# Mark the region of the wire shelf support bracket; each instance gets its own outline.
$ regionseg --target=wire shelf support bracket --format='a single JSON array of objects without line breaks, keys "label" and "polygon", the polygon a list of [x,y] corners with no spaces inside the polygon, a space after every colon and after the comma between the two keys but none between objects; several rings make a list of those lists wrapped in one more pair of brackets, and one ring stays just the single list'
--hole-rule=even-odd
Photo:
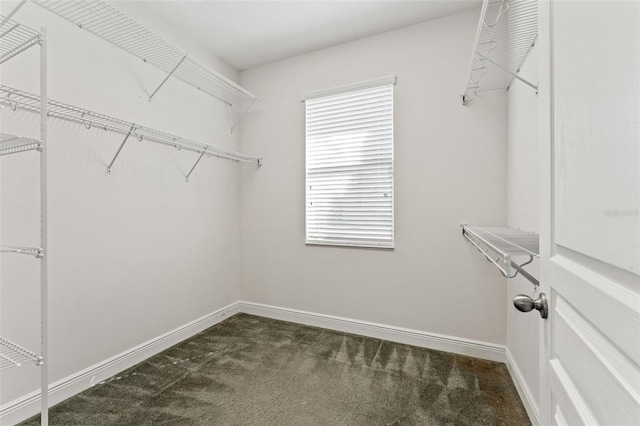
[{"label": "wire shelf support bracket", "polygon": [[164,72],[168,77],[149,95],[149,102],[171,76],[177,78],[229,106],[248,101],[252,106],[258,97],[225,76],[137,22],[101,0],[66,1],[62,0],[32,0],[37,4],[89,32]]},{"label": "wire shelf support bracket", "polygon": [[508,90],[514,80],[518,80],[537,91],[537,85],[519,75],[522,66],[537,40],[538,0],[484,0],[482,6],[464,91],[461,97],[464,104],[474,99],[479,94],[502,90]]},{"label": "wire shelf support bracket", "polygon": [[111,170],[113,165],[124,146],[134,130],[135,130],[135,125],[132,125],[129,131],[126,135],[123,141],[119,147],[115,155],[110,163],[107,168],[107,173],[111,175]]},{"label": "wire shelf support bracket", "polygon": [[[534,259],[539,257],[539,236],[535,233],[523,231],[507,227],[488,227],[472,226],[464,224],[461,226],[463,236],[483,254],[487,260],[496,266],[504,277],[509,278],[514,278],[519,273],[537,287],[540,282],[525,270],[522,268],[531,263]],[[514,256],[523,256],[528,257],[527,261],[523,263],[516,263],[513,259]]]}]

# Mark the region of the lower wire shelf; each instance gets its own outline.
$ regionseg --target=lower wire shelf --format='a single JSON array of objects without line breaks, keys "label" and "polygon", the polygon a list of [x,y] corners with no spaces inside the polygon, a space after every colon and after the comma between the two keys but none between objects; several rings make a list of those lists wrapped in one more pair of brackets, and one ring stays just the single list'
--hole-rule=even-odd
[{"label": "lower wire shelf", "polygon": [[37,366],[43,365],[43,358],[35,353],[7,339],[0,337],[0,371],[8,369],[21,367],[23,364],[32,362]]},{"label": "lower wire shelf", "polygon": [[[539,281],[523,269],[524,266],[532,262],[534,258],[539,257],[539,238],[538,234],[515,229],[507,227],[488,227],[474,226],[461,224],[463,236],[483,254],[487,260],[494,264],[506,278],[513,278],[519,273],[535,285],[539,285]],[[524,263],[519,264],[512,260],[512,256],[525,256],[530,259]]]},{"label": "lower wire shelf", "polygon": [[16,253],[21,254],[32,255],[40,259],[43,255],[43,251],[42,248],[34,247],[28,247],[12,245],[0,245],[0,253]]}]

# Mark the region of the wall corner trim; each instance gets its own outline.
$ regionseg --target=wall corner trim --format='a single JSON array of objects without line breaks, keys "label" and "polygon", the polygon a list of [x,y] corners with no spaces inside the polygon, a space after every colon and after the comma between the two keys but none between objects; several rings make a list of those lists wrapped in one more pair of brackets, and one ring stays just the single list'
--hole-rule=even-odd
[{"label": "wall corner trim", "polygon": [[531,421],[534,426],[540,425],[540,409],[534,396],[526,382],[522,373],[508,348],[505,349],[506,364],[520,398]]},{"label": "wall corner trim", "polygon": [[[78,393],[83,391],[120,372],[135,365],[140,362],[238,313],[238,302],[234,302],[209,314],[203,316],[177,328],[96,364],[57,381],[49,384],[49,405],[52,406]],[[40,392],[33,392],[0,407],[0,424],[17,424],[40,412]]]},{"label": "wall corner trim", "polygon": [[480,358],[505,363],[505,346],[490,343],[438,334],[352,319],[279,307],[244,301],[239,301],[239,312],[307,325],[356,334],[406,344]]}]

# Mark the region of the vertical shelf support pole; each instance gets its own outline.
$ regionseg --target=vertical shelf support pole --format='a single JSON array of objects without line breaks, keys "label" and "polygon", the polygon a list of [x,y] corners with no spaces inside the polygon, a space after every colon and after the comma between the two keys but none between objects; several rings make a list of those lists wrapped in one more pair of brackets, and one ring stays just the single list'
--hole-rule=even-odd
[{"label": "vertical shelf support pole", "polygon": [[188,55],[184,55],[183,57],[178,63],[159,85],[148,98],[148,102],[151,102],[153,97],[158,91],[174,73],[186,58],[187,56]]},{"label": "vertical shelf support pole", "polygon": [[202,152],[198,158],[196,162],[189,172],[186,177],[186,182],[188,182],[190,176],[194,170],[205,154],[206,152],[206,147]]},{"label": "vertical shelf support pole", "polygon": [[40,139],[42,143],[42,149],[40,153],[41,169],[40,173],[41,185],[41,249],[43,255],[40,259],[41,275],[41,298],[40,302],[41,308],[41,377],[41,426],[48,426],[48,405],[49,387],[48,366],[49,362],[48,355],[48,252],[48,193],[47,189],[48,173],[48,164],[47,119],[48,115],[47,76],[47,40],[46,29],[41,28],[41,54],[40,87],[41,95],[40,100],[41,118]]},{"label": "vertical shelf support pole", "polygon": [[114,163],[121,151],[131,134],[135,129],[135,125],[132,125],[132,126],[118,149],[114,157],[110,163],[107,168],[107,173],[111,175],[111,169]]}]

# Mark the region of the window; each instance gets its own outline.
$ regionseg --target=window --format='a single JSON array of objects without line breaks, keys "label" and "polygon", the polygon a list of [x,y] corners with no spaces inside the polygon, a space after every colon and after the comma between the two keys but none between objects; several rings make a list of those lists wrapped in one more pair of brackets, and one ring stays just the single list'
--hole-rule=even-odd
[{"label": "window", "polygon": [[393,217],[393,87],[395,76],[371,82],[360,83],[355,89],[342,88],[318,94],[303,95],[306,105],[306,244],[313,244],[392,248],[394,244]]}]

